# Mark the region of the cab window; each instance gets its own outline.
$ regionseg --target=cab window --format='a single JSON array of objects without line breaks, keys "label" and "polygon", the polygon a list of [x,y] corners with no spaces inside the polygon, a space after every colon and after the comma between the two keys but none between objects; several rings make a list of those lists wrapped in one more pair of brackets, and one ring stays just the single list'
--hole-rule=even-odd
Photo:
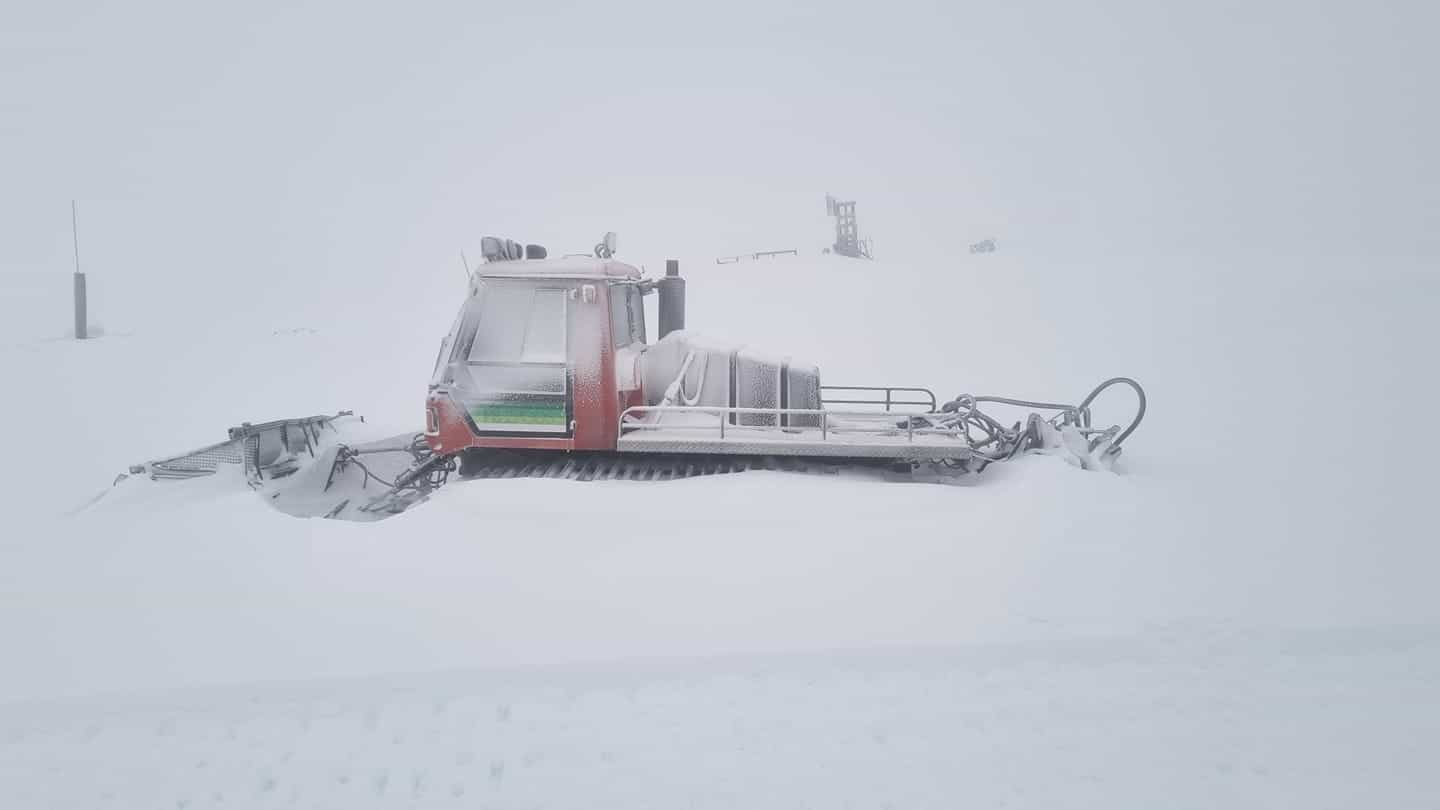
[{"label": "cab window", "polygon": [[638,287],[632,284],[615,284],[610,287],[611,328],[614,347],[619,348],[635,343],[644,343],[646,339],[644,318],[643,297]]}]

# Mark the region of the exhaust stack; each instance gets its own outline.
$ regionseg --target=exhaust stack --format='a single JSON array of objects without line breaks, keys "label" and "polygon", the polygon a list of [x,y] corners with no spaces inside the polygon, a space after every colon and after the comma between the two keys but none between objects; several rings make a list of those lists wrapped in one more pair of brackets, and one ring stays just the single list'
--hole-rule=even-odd
[{"label": "exhaust stack", "polygon": [[658,281],[659,331],[658,337],[662,339],[673,331],[685,329],[685,281],[678,273],[678,260],[670,259],[666,263],[666,275]]}]

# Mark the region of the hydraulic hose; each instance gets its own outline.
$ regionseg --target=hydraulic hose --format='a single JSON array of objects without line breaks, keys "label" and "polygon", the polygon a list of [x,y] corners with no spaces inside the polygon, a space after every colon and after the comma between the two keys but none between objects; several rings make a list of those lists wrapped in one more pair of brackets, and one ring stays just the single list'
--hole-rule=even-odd
[{"label": "hydraulic hose", "polygon": [[1138,402],[1135,416],[1126,428],[1118,433],[1109,446],[1114,451],[1138,428],[1146,412],[1147,400],[1144,390],[1133,378],[1115,377],[1100,383],[1077,405],[1028,400],[1006,397],[961,395],[946,403],[940,409],[942,413],[951,414],[959,424],[965,426],[966,436],[969,437],[969,425],[978,428],[990,435],[985,441],[971,443],[977,449],[993,443],[997,445],[995,454],[984,454],[991,460],[1002,460],[1012,457],[1027,445],[1027,437],[1033,437],[1039,416],[1034,414],[1026,421],[1024,430],[1018,422],[1013,429],[1007,429],[992,417],[978,409],[978,403],[990,403],[1060,412],[1048,421],[1055,423],[1059,420],[1069,423],[1077,423],[1081,429],[1091,428],[1090,406],[1101,393],[1116,385],[1129,386],[1136,394]]},{"label": "hydraulic hose", "polygon": [[1089,405],[1105,390],[1115,385],[1120,384],[1126,385],[1133,389],[1137,396],[1138,402],[1136,415],[1127,428],[1120,433],[1110,446],[1119,447],[1130,434],[1139,426],[1146,412],[1147,402],[1146,394],[1138,382],[1128,377],[1116,377],[1107,380],[1098,385],[1079,405],[1079,410],[1088,414]]}]

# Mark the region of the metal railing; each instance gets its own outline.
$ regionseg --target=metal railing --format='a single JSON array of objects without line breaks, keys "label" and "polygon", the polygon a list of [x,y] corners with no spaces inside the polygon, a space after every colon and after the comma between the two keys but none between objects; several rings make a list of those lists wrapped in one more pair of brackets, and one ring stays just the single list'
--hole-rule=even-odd
[{"label": "metal railing", "polygon": [[783,250],[761,251],[748,254],[743,254],[731,256],[717,257],[715,262],[720,265],[737,263],[744,259],[748,258],[756,260],[784,255],[798,255],[798,251],[794,249],[787,249]]},{"label": "metal railing", "polygon": [[[938,407],[938,400],[931,389],[919,387],[870,386],[821,386],[822,399],[828,403],[851,405],[882,405],[885,412],[890,412],[894,406],[925,406],[928,412],[935,412]],[[830,391],[843,392],[873,392],[878,395],[869,399],[834,399],[825,394]],[[897,394],[923,395],[924,399],[901,399],[896,397]],[[877,396],[883,392],[883,397]]]},{"label": "metal railing", "polygon": [[[821,441],[829,439],[832,434],[896,437],[903,436],[912,443],[916,436],[936,435],[963,437],[957,430],[931,427],[928,422],[908,417],[898,420],[881,411],[838,411],[819,409],[731,407],[721,406],[635,406],[624,409],[619,420],[619,435],[638,430],[695,431],[709,431],[715,428],[707,423],[650,421],[645,417],[668,414],[716,416],[719,439],[726,439],[727,425],[731,432],[760,431],[794,436],[818,430]],[[777,417],[773,423],[747,424],[731,424],[731,418],[751,414]],[[794,425],[795,417],[807,417],[818,422],[816,426],[801,427]],[[781,417],[789,417],[790,424],[785,424]]]}]

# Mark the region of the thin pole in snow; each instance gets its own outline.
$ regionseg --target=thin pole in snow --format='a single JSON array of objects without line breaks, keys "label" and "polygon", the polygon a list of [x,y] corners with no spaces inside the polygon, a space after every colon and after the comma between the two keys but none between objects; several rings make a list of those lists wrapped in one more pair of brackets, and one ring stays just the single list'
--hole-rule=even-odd
[{"label": "thin pole in snow", "polygon": [[471,276],[471,271],[468,264],[468,260],[465,255],[463,250],[461,250],[460,253],[462,260],[462,264],[464,267],[467,275],[467,279]]},{"label": "thin pole in snow", "polygon": [[76,339],[84,340],[88,337],[87,295],[85,275],[81,272],[78,254],[78,217],[76,201],[72,198],[72,240],[74,249],[75,269],[73,276],[74,316],[74,334]]}]

